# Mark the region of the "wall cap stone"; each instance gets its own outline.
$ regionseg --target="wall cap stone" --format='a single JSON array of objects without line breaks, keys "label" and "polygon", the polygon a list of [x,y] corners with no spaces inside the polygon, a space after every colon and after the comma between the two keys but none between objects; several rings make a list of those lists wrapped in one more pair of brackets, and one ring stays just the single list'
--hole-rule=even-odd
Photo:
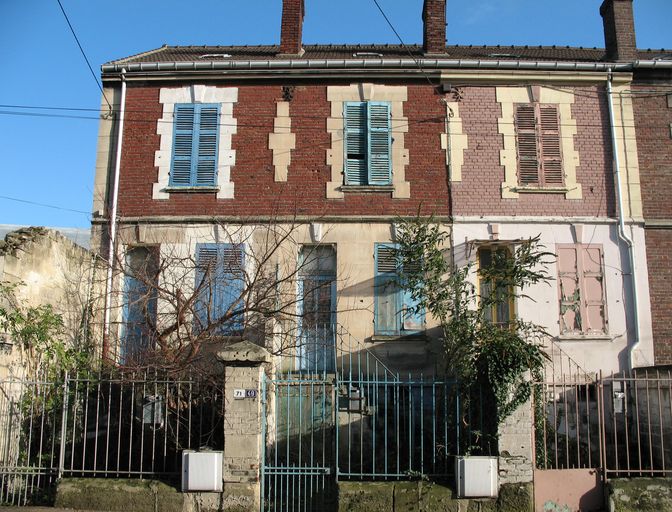
[{"label": "wall cap stone", "polygon": [[271,362],[271,355],[266,349],[250,341],[245,340],[233,344],[220,351],[217,352],[217,359],[224,363],[231,363],[257,365]]}]

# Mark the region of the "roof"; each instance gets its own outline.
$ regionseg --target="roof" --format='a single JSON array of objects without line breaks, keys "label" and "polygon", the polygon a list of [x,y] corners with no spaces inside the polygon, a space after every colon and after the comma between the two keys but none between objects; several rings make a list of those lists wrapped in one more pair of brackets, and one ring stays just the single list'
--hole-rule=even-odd
[{"label": "roof", "polygon": [[[139,63],[169,63],[239,61],[261,61],[286,60],[288,56],[279,54],[279,47],[275,45],[249,46],[169,46],[165,45],[157,49],[109,62],[104,66]],[[447,47],[445,57],[449,59],[483,59],[491,61],[527,61],[572,62],[605,62],[605,50],[601,48],[590,48],[563,46],[492,46],[456,45]],[[425,57],[421,45],[389,45],[304,45],[305,54],[298,56],[291,56],[292,60],[336,60],[369,58],[374,59],[392,59],[421,58]],[[638,50],[640,60],[661,60],[672,61],[672,50],[648,50]]]}]

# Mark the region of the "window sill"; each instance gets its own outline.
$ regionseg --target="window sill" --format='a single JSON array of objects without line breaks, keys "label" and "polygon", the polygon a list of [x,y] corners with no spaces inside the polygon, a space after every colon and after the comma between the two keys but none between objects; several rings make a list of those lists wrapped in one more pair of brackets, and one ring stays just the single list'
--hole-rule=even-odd
[{"label": "window sill", "polygon": [[519,186],[512,188],[512,191],[519,193],[529,193],[552,194],[565,194],[569,192],[569,188],[565,187],[549,187],[527,186]]},{"label": "window sill", "polygon": [[220,191],[220,186],[168,186],[163,189],[163,192],[172,193],[211,193]]},{"label": "window sill", "polygon": [[339,188],[342,192],[359,193],[390,193],[394,192],[394,185],[343,185]]},{"label": "window sill", "polygon": [[388,335],[374,335],[367,339],[367,341],[372,342],[378,342],[401,341],[414,341],[427,342],[428,338],[425,333],[408,333],[410,334]]},{"label": "window sill", "polygon": [[560,342],[571,341],[583,342],[588,341],[608,341],[610,342],[614,340],[609,334],[602,334],[596,333],[594,334],[563,334],[556,337],[555,339]]}]

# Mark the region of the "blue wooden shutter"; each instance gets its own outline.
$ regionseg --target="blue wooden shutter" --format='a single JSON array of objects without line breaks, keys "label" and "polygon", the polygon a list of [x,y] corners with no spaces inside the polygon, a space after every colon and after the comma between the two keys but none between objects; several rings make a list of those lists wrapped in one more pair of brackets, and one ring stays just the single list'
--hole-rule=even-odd
[{"label": "blue wooden shutter", "polygon": [[213,244],[197,244],[195,287],[198,294],[195,304],[195,327],[196,331],[201,331],[208,327],[211,323],[215,315],[215,303],[214,296],[218,261],[217,245]]},{"label": "blue wooden shutter", "polygon": [[198,132],[197,159],[194,166],[195,174],[193,182],[197,186],[212,186],[216,185],[216,177],[218,153],[218,144],[219,112],[218,105],[208,105],[204,104],[198,106],[197,110],[198,114],[195,125]]},{"label": "blue wooden shutter", "polygon": [[194,153],[194,124],[196,113],[195,104],[176,104],[174,112],[174,127],[173,150],[171,165],[170,182],[170,186],[188,186],[192,184],[191,178],[192,174],[192,156]]},{"label": "blue wooden shutter", "polygon": [[200,289],[195,309],[196,317],[196,330],[202,330],[213,324],[217,324],[223,316],[231,316],[230,320],[223,323],[213,330],[213,334],[230,334],[242,331],[244,324],[244,302],[242,297],[244,290],[244,252],[242,246],[230,244],[197,244],[196,287]]},{"label": "blue wooden shutter", "polygon": [[400,303],[397,268],[398,268],[394,244],[375,244],[375,267],[376,273],[374,285],[375,302],[374,306],[375,312],[374,321],[376,334],[389,335],[398,334],[400,325],[398,313],[400,309]]},{"label": "blue wooden shutter", "polygon": [[218,318],[227,315],[232,315],[231,319],[221,326],[220,332],[224,334],[240,333],[244,327],[244,305],[243,296],[245,284],[244,277],[244,256],[243,245],[219,244],[219,257],[220,271],[217,283],[216,299]]},{"label": "blue wooden shutter", "polygon": [[368,107],[368,183],[371,185],[386,185],[391,183],[391,160],[390,155],[391,151],[390,114],[390,103],[369,102]]},{"label": "blue wooden shutter", "polygon": [[216,186],[216,177],[218,153],[219,109],[218,104],[176,104],[174,112],[174,133],[170,180],[170,186]]},{"label": "blue wooden shutter", "polygon": [[368,180],[367,161],[367,104],[364,102],[345,102],[344,107],[345,157],[345,185],[366,185]]}]

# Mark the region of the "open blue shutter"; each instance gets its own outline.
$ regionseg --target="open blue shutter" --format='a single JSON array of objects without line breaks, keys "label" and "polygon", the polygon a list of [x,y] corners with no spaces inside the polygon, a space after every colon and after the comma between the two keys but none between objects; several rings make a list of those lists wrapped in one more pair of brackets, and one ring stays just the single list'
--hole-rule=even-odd
[{"label": "open blue shutter", "polygon": [[212,186],[216,185],[216,176],[218,153],[218,147],[219,110],[218,105],[207,105],[198,105],[198,114],[195,125],[198,131],[197,160],[195,163],[195,181],[191,181],[197,186]]},{"label": "open blue shutter", "polygon": [[391,161],[390,154],[391,150],[390,115],[390,107],[389,103],[374,102],[369,102],[368,121],[368,136],[369,140],[368,147],[368,158],[369,164],[368,183],[371,185],[386,185],[391,183]]},{"label": "open blue shutter", "polygon": [[367,163],[367,104],[364,102],[345,102],[344,107],[345,153],[345,185],[366,185],[368,180]]},{"label": "open blue shutter", "polygon": [[397,262],[394,245],[388,244],[375,244],[375,261],[376,273],[374,285],[375,305],[375,316],[374,321],[376,334],[387,335],[399,334],[399,323],[398,313],[400,309],[399,291],[397,269]]},{"label": "open blue shutter", "polygon": [[191,178],[192,170],[192,156],[194,153],[194,122],[196,114],[196,105],[190,104],[179,104],[175,105],[174,116],[174,127],[173,150],[171,166],[170,181],[170,186],[188,186],[192,184]]}]

